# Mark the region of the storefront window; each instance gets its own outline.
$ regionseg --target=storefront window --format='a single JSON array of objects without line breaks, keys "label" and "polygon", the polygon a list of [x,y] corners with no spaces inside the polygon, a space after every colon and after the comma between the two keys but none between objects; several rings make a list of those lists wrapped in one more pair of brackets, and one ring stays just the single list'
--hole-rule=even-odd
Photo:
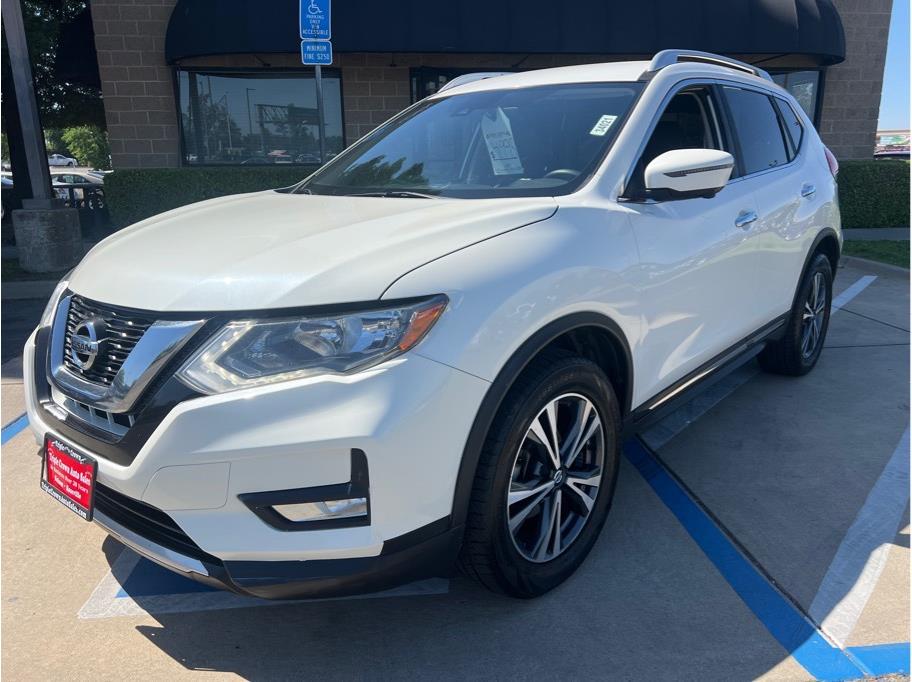
[{"label": "storefront window", "polygon": [[[180,121],[183,143],[183,163],[189,165],[223,164],[227,165],[320,164],[319,125],[314,74],[306,71],[277,72],[258,71],[236,72],[206,71],[178,71]],[[324,69],[322,78],[325,114],[326,153],[329,159],[344,149],[340,77],[337,71]]]},{"label": "storefront window", "polygon": [[818,91],[821,73],[816,71],[799,71],[771,74],[774,81],[787,90],[793,95],[812,121],[816,123]]}]

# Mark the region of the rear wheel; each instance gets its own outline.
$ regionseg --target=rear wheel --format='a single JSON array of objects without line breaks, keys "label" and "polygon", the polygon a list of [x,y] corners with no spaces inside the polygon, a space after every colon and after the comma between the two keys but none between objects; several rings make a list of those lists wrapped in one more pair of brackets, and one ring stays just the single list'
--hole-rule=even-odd
[{"label": "rear wheel", "polygon": [[795,376],[806,374],[815,366],[824,345],[831,310],[833,274],[829,259],[823,254],[817,254],[813,259],[802,281],[782,339],[769,343],[759,357],[761,367],[770,372]]},{"label": "rear wheel", "polygon": [[519,597],[537,597],[561,583],[575,571],[590,551],[607,516],[617,477],[620,415],[612,387],[603,371],[593,362],[561,351],[542,355],[524,372],[502,405],[486,439],[475,480],[460,563],[465,572],[493,590]]}]

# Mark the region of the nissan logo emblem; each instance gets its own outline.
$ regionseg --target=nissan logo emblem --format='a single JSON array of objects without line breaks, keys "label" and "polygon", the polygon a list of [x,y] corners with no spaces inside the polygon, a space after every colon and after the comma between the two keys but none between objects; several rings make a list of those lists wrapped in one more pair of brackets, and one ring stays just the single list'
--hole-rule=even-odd
[{"label": "nissan logo emblem", "polygon": [[70,347],[70,358],[77,367],[84,371],[90,369],[98,355],[100,345],[99,336],[105,325],[104,321],[96,318],[82,320],[72,332]]}]

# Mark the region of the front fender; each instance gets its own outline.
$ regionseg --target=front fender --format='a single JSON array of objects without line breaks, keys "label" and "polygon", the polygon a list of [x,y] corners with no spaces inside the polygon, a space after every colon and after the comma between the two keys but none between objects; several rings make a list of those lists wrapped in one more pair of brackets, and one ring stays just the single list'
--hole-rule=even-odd
[{"label": "front fender", "polygon": [[628,356],[627,396],[618,396],[628,410],[635,377],[629,349],[640,341],[640,321],[637,291],[632,283],[638,263],[637,250],[626,216],[605,210],[575,208],[559,210],[552,218],[490,239],[440,258],[400,278],[384,293],[384,298],[410,297],[442,292],[450,296],[450,308],[414,352],[492,382],[480,405],[466,440],[454,488],[451,524],[458,529],[464,523],[480,453],[489,428],[512,384],[535,355],[558,335],[582,326],[596,326],[614,335]]},{"label": "front fender", "polygon": [[626,216],[604,209],[575,207],[559,209],[553,217],[475,244],[435,260],[399,278],[382,295],[386,299],[444,293],[451,299],[447,312],[414,352],[492,382],[516,351],[539,330],[558,319],[578,313],[595,313],[613,321],[631,348],[639,342],[641,321],[634,279],[638,262],[636,245]]}]

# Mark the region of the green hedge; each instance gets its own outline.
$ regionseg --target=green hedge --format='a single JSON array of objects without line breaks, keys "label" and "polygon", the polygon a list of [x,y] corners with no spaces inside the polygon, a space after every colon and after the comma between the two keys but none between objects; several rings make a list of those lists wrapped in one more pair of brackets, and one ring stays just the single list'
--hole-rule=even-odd
[{"label": "green hedge", "polygon": [[841,161],[838,179],[843,228],[910,227],[910,165],[908,161],[885,160]]},{"label": "green hedge", "polygon": [[119,228],[132,224],[153,215],[201,200],[227,195],[289,186],[296,183],[311,173],[313,169],[301,166],[273,167],[176,168],[118,170],[105,177],[105,194],[113,226]]},{"label": "green hedge", "polygon": [[[122,227],[156,214],[197,201],[225,195],[287,186],[296,183],[313,170],[305,167],[230,167],[226,168],[182,168],[118,170],[105,178],[105,192],[114,227]],[[866,160],[842,162],[840,166],[839,185],[843,227],[909,227],[910,164],[904,161]]]}]

